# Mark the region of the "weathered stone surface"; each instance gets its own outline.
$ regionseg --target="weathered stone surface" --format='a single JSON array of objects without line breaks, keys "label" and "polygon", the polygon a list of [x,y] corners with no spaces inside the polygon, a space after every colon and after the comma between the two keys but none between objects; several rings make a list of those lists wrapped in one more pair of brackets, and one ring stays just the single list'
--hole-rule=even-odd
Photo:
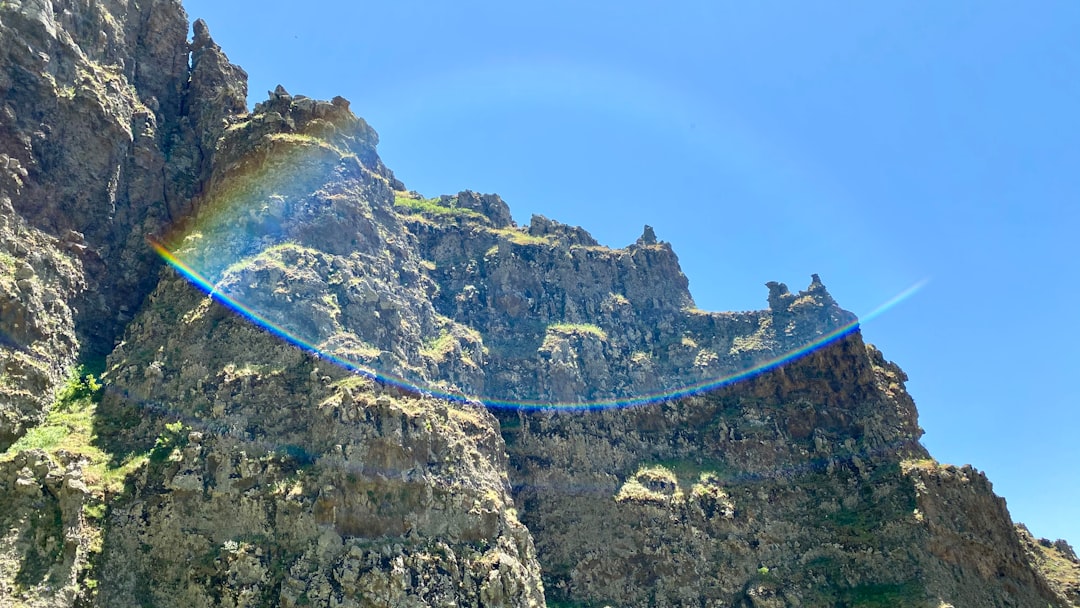
[{"label": "weathered stone surface", "polygon": [[672,245],[646,237],[622,250],[599,246],[586,231],[534,216],[526,232],[512,227],[495,231],[468,217],[456,222],[433,222],[431,217],[407,215],[407,228],[417,237],[419,255],[434,267],[426,273],[439,285],[433,302],[438,313],[479,332],[487,351],[481,384],[462,383],[463,390],[503,401],[573,402],[631,398],[662,393],[745,371],[853,323],[854,316],[838,307],[815,274],[809,289],[792,295],[781,284],[770,284],[773,291],[783,290],[785,297],[772,299],[769,311],[741,313],[711,313],[695,309]]},{"label": "weathered stone surface", "polygon": [[[108,521],[101,593],[138,606],[141,601],[160,606],[321,605],[360,606],[437,605],[539,606],[544,603],[539,567],[528,530],[517,521],[508,482],[505,449],[496,419],[477,403],[452,403],[382,389],[271,335],[168,271],[110,358],[101,437],[115,450],[153,450],[177,419],[192,428],[187,444],[147,471],[115,505]],[[339,103],[316,102],[281,90],[223,133],[207,188],[192,202],[193,214],[183,230],[169,237],[178,254],[226,293],[275,324],[358,364],[372,358],[399,374],[423,378],[438,356],[425,346],[426,337],[453,325],[424,303],[433,284],[422,276],[410,238],[393,209],[392,176],[376,159],[374,131]],[[239,204],[240,213],[222,213],[222,205]]]},{"label": "weathered stone surface", "polygon": [[[48,406],[52,401],[54,391],[78,356],[78,342],[75,331],[74,314],[71,304],[84,288],[81,260],[72,248],[82,246],[81,236],[76,233],[61,240],[32,227],[15,214],[4,188],[4,177],[0,174],[0,450],[6,449],[30,427],[41,422]],[[5,183],[12,188],[12,180]]]},{"label": "weathered stone surface", "polygon": [[0,606],[49,607],[71,606],[90,598],[84,580],[93,554],[100,549],[100,532],[87,519],[84,509],[93,501],[83,479],[81,463],[77,461],[57,462],[39,449],[19,453],[13,459],[0,461],[0,495],[3,507],[0,511]]},{"label": "weathered stone surface", "polygon": [[[421,605],[543,605],[543,593],[530,534],[516,519],[506,473],[505,449],[494,417],[478,404],[451,404],[414,395],[381,392],[373,382],[342,373],[236,317],[183,282],[172,281],[156,294],[156,302],[134,324],[127,341],[159,347],[125,352],[111,370],[117,391],[102,404],[113,420],[129,420],[130,429],[102,429],[127,445],[145,444],[170,419],[187,421],[173,452],[150,466],[113,508],[107,526],[101,590],[119,606],[148,602],[156,606],[323,605],[360,606]],[[142,352],[154,355],[149,365]]]},{"label": "weathered stone surface", "polygon": [[[499,196],[465,191],[428,200],[409,191],[377,157],[378,135],[339,98],[320,102],[278,87],[248,113],[244,71],[230,63],[201,20],[187,42],[187,19],[177,2],[18,0],[0,3],[0,448],[0,606],[539,606],[549,599],[564,605],[739,606],[1072,606],[1080,565],[1068,544],[1037,541],[1013,523],[983,474],[929,460],[902,371],[867,344],[815,274],[805,291],[769,282],[765,310],[726,314],[696,310],[673,248],[646,226],[637,242],[622,249],[603,248],[585,230],[539,216],[520,228]],[[47,407],[74,364],[107,354],[104,397],[86,383],[78,411]],[[668,391],[741,372],[818,341],[823,347],[778,368],[699,394],[666,399]],[[636,406],[597,410],[504,407],[519,402],[574,404],[637,399]],[[153,255],[146,238],[176,254],[212,297]],[[44,449],[7,449],[48,414],[32,436]],[[406,388],[345,370],[351,364],[403,381]],[[501,404],[435,397],[425,392],[484,395]],[[77,423],[93,427],[56,437]]]},{"label": "weathered stone surface", "polygon": [[188,67],[187,18],[179,4],[173,1],[68,3],[57,0],[0,3],[0,176],[0,241],[5,257],[26,263],[14,272],[4,263],[2,297],[8,302],[0,321],[0,364],[5,366],[0,387],[0,448],[23,433],[28,423],[40,420],[56,386],[77,358],[93,363],[111,351],[118,334],[155,283],[160,262],[144,241],[182,212],[209,167],[183,159],[207,159],[226,116],[243,110],[244,72],[228,64],[203,27],[196,42],[195,65]]},{"label": "weathered stone surface", "polygon": [[1072,546],[1062,539],[1051,541],[1045,538],[1035,539],[1025,525],[1017,524],[1016,529],[1021,545],[1030,564],[1054,591],[1060,597],[1070,602],[1075,606],[1080,606],[1080,562]]}]

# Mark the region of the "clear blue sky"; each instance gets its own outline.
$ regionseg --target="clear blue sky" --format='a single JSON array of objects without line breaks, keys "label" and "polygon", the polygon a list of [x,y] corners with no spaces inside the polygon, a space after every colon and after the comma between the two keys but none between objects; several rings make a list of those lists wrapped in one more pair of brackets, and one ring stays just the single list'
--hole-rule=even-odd
[{"label": "clear blue sky", "polygon": [[588,229],[604,244],[621,247],[635,240],[646,222],[675,247],[699,307],[716,311],[766,307],[765,281],[780,280],[799,290],[817,272],[843,307],[862,315],[923,278],[931,280],[921,291],[863,326],[864,337],[907,370],[926,434],[924,443],[938,460],[984,469],[1014,514],[1038,535],[1080,543],[1080,440],[1078,326],[1080,210],[1080,2],[714,2],[659,4],[651,2],[312,2],[185,0],[190,17],[203,17],[230,58],[250,73],[251,104],[280,82],[292,93],[327,99],[340,94],[381,134],[380,156],[407,186],[428,196],[468,189],[502,194],[521,224],[534,212]]}]

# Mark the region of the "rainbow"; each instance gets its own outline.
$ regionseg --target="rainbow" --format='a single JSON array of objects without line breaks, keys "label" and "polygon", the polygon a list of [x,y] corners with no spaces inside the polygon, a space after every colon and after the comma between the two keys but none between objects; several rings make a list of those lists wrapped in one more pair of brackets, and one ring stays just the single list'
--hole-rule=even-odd
[{"label": "rainbow", "polygon": [[[341,358],[301,338],[226,294],[217,291],[213,283],[181,259],[161,242],[152,238],[148,242],[168,265],[214,300],[277,337],[357,375],[410,392],[424,394],[458,403],[478,401],[491,408],[539,410],[596,410],[647,405],[698,394],[736,383],[759,375],[800,358],[860,330],[860,320],[852,321],[798,348],[733,374],[663,391],[657,391],[633,397],[570,403],[564,403],[528,400],[510,400],[452,392],[430,387],[422,387],[403,378],[375,370]],[[928,279],[923,279],[902,291],[864,316],[864,321],[874,318],[914,295],[928,283]]]}]

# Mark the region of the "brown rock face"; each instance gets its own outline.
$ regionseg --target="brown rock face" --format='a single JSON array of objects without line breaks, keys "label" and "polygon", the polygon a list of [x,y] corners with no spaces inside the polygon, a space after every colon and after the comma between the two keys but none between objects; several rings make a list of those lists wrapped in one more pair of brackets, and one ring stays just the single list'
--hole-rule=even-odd
[{"label": "brown rock face", "polygon": [[[1014,524],[986,478],[973,469],[938,465],[926,453],[904,373],[861,339],[854,316],[838,307],[816,275],[802,292],[771,282],[761,312],[713,313],[696,310],[673,249],[646,226],[639,241],[621,250],[601,246],[585,230],[539,216],[519,228],[501,197],[468,191],[427,199],[406,190],[375,153],[379,136],[340,99],[318,101],[278,88],[248,113],[244,71],[230,63],[199,20],[188,43],[187,19],[177,1],[0,1],[0,606],[542,606],[1003,606],[1074,606],[1080,565],[1068,544],[1033,539]],[[698,393],[681,389],[759,368],[741,381]],[[81,360],[105,378],[63,381]],[[780,366],[769,364],[813,343],[819,347]],[[173,258],[165,268],[147,241]]]},{"label": "brown rock face", "polygon": [[[39,449],[20,453],[10,460],[0,463],[0,493],[4,498],[4,509],[0,517],[3,533],[0,538],[0,597],[7,606],[69,606],[87,597],[83,594],[92,556],[100,549],[101,540],[100,531],[88,514],[93,500],[78,462],[56,462]],[[48,582],[35,589],[41,581]]]},{"label": "brown rock face", "polygon": [[[6,449],[31,427],[39,423],[53,398],[54,387],[64,378],[79,352],[71,303],[85,287],[81,263],[74,253],[84,246],[81,235],[70,231],[66,242],[30,226],[13,212],[10,198],[0,188],[0,449]],[[19,182],[8,175],[7,183],[13,192],[17,189]]]},{"label": "brown rock face", "polygon": [[[504,444],[495,418],[478,403],[452,403],[384,389],[306,353],[229,310],[169,269],[109,360],[110,391],[100,405],[99,435],[112,451],[150,450],[146,472],[114,502],[105,536],[100,593],[121,605],[192,606],[241,605],[455,605],[540,606],[545,600],[531,535],[517,519],[510,494]],[[352,360],[378,359],[401,374],[422,374],[433,357],[423,338],[453,324],[423,304],[431,287],[392,206],[394,178],[373,153],[377,135],[340,100],[330,103],[290,95],[281,88],[222,133],[212,172],[187,221],[163,237],[186,263],[214,283],[217,294],[226,294],[279,327]],[[176,446],[155,460],[161,445]]]},{"label": "brown rock face", "polygon": [[1075,606],[1080,606],[1080,562],[1073,548],[1064,540],[1051,541],[1045,538],[1035,539],[1023,524],[1017,524],[1016,528],[1020,543],[1029,562],[1059,597]]},{"label": "brown rock face", "polygon": [[0,210],[5,256],[20,263],[2,289],[9,307],[0,318],[0,359],[5,367],[1,391],[11,400],[0,404],[0,448],[24,433],[27,423],[39,422],[55,386],[78,357],[96,366],[112,348],[120,331],[152,288],[160,264],[144,240],[185,209],[209,167],[213,142],[224,128],[223,117],[244,109],[245,73],[230,65],[202,27],[191,70],[188,66],[187,18],[177,2],[92,2],[73,6],[66,2],[30,1],[0,4],[0,146]]}]

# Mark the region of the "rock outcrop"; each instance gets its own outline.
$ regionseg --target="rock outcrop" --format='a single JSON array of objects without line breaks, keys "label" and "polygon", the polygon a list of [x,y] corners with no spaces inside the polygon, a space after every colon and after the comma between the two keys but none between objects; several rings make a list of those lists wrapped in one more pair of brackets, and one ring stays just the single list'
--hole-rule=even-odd
[{"label": "rock outcrop", "polygon": [[[479,403],[452,403],[398,391],[386,391],[280,339],[221,304],[169,270],[110,358],[99,434],[114,452],[148,450],[175,436],[176,450],[113,503],[105,535],[100,593],[126,601],[164,606],[259,605],[543,605],[543,590],[530,534],[516,518],[497,420]],[[343,356],[373,354],[401,367],[423,364],[423,336],[436,332],[436,312],[423,304],[428,287],[392,205],[393,178],[374,155],[375,132],[349,112],[343,99],[331,104],[289,95],[280,87],[268,101],[225,131],[205,193],[194,201],[192,219],[176,237],[179,256],[243,306]],[[239,216],[226,207],[242,197]],[[249,199],[269,202],[257,209],[247,206]],[[265,234],[255,241],[238,237],[247,234]],[[133,553],[149,556],[132,564]]]},{"label": "rock outcrop", "polygon": [[244,70],[230,63],[201,20],[187,42],[187,18],[178,2],[19,0],[0,3],[0,546],[0,606],[542,606],[1076,606],[1079,563],[1068,544],[1037,540],[1016,526],[981,472],[934,463],[924,449],[905,374],[860,337],[855,317],[838,306],[816,275],[802,292],[768,282],[764,310],[720,314],[696,310],[673,248],[646,225],[639,240],[622,249],[602,247],[586,230],[539,216],[518,227],[501,197],[468,191],[429,199],[408,190],[377,157],[378,135],[341,99],[317,101],[279,87],[248,112]]},{"label": "rock outcrop", "polygon": [[245,110],[246,75],[226,61],[202,25],[189,54],[187,18],[178,2],[56,2],[29,0],[0,3],[0,213],[0,241],[6,270],[2,296],[7,302],[0,324],[3,391],[12,401],[0,403],[0,449],[22,435],[29,424],[40,422],[59,382],[78,358],[98,367],[155,283],[161,261],[150,254],[145,239],[187,211],[191,196],[202,188],[224,116]]}]

